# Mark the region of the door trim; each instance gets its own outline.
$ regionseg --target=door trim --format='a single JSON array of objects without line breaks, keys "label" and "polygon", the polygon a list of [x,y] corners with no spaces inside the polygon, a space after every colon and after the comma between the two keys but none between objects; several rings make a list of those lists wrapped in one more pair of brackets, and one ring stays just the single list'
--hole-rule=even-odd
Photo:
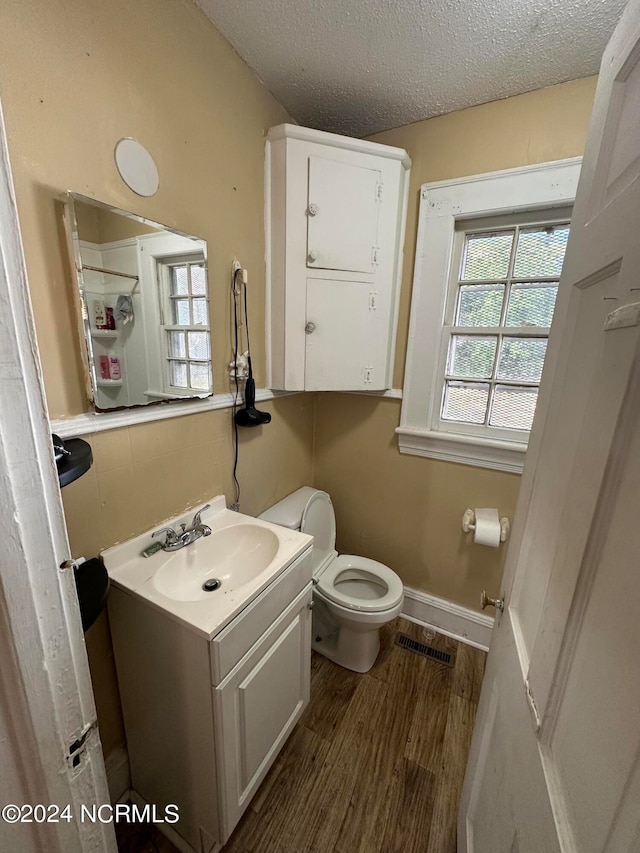
[{"label": "door trim", "polygon": [[[14,726],[15,736],[3,749],[13,749],[14,759],[22,771],[32,802],[70,804],[74,815],[80,815],[80,805],[110,802],[72,568],[57,569],[70,555],[48,421],[39,356],[33,322],[13,183],[7,149],[3,117],[0,105],[0,354],[0,519],[0,631],[10,647],[14,663],[3,672],[5,710]],[[76,821],[46,825],[46,847],[53,851],[116,851],[113,827],[109,824]],[[76,752],[80,762],[72,768],[68,747],[87,733],[82,748]]]}]

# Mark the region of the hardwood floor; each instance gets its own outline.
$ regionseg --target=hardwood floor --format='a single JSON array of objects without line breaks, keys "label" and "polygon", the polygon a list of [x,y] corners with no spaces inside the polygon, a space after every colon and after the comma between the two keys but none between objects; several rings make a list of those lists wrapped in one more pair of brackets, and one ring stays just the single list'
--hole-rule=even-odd
[{"label": "hardwood floor", "polygon": [[431,644],[456,655],[453,668],[394,645],[397,630],[423,641],[422,628],[400,619],[383,629],[381,654],[372,670],[364,676],[350,672],[313,653],[311,702],[226,846],[223,853],[441,853],[455,853],[457,809],[485,663],[486,654],[439,635]]},{"label": "hardwood floor", "polygon": [[[456,655],[453,668],[395,646],[397,630],[423,641],[422,628],[399,618],[383,629],[381,652],[373,669],[366,676],[352,673],[313,653],[310,703],[222,853],[406,853],[455,853],[457,809],[483,674],[486,654],[439,635],[430,644]],[[153,826],[116,826],[120,853],[179,853]]]}]

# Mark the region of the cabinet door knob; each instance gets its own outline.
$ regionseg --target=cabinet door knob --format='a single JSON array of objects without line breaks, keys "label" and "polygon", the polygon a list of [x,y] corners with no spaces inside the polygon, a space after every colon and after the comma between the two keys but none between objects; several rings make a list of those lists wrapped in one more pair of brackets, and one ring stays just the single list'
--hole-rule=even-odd
[{"label": "cabinet door knob", "polygon": [[308,610],[312,610],[314,606],[313,600],[307,604],[307,608]]},{"label": "cabinet door knob", "polygon": [[310,262],[314,262],[318,259],[319,255],[318,251],[313,249],[310,249],[308,253],[308,258]]},{"label": "cabinet door knob", "polygon": [[319,210],[318,205],[314,203],[309,203],[307,211],[309,216],[316,216]]},{"label": "cabinet door knob", "polygon": [[316,324],[314,322],[310,321],[306,323],[305,328],[305,332],[306,334],[310,334],[314,332],[316,328]]}]

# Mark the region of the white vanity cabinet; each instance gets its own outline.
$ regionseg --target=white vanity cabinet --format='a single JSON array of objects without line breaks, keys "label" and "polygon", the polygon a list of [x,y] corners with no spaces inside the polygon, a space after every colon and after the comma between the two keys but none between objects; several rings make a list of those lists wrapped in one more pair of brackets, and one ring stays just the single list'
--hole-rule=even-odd
[{"label": "white vanity cabinet", "polygon": [[225,795],[220,799],[223,836],[235,826],[309,700],[311,631],[311,589],[305,588],[255,646],[214,690],[214,717],[218,731],[220,779],[224,781]]},{"label": "white vanity cabinet", "polygon": [[309,548],[280,574],[231,621],[208,638],[158,608],[120,588],[111,588],[109,611],[131,769],[133,796],[162,810],[169,803],[178,805],[181,820],[172,827],[160,826],[181,850],[214,853],[225,843],[309,701],[311,636],[311,553]]},{"label": "white vanity cabinet", "polygon": [[405,150],[286,124],[270,129],[266,147],[267,341],[267,385],[279,390],[383,390],[391,387],[406,214],[410,160]]}]

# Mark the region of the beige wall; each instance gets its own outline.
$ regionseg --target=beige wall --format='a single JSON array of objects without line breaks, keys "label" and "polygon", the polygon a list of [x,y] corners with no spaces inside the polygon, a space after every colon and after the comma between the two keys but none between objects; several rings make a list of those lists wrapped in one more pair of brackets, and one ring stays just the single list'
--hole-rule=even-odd
[{"label": "beige wall", "polygon": [[[467,506],[497,506],[502,514],[513,516],[519,483],[519,476],[399,454],[394,430],[399,424],[400,402],[334,394],[319,394],[317,403],[314,460],[314,484],[329,491],[336,505],[339,551],[361,553],[387,563],[399,573],[405,583],[476,609],[482,587],[491,595],[499,593],[505,551],[470,545],[460,528],[461,515]],[[446,115],[369,137],[375,141],[408,149],[412,165],[394,381],[395,387],[402,387],[416,240],[420,184],[581,155],[595,91],[595,78],[587,78]]]},{"label": "beige wall", "polygon": [[394,387],[402,387],[415,256],[420,187],[424,182],[440,181],[582,155],[595,92],[597,77],[589,77],[463,110],[388,131],[369,137],[371,141],[406,148],[412,160],[403,272],[394,376]]},{"label": "beige wall", "polygon": [[131,217],[116,213],[104,208],[94,206],[78,201],[74,201],[74,209],[79,239],[101,244],[133,238],[144,234],[157,233],[158,227],[150,226]]},{"label": "beige wall", "polygon": [[[0,94],[5,115],[37,331],[51,417],[84,412],[86,405],[57,198],[68,188],[208,240],[216,391],[227,390],[225,367],[230,357],[229,269],[236,255],[249,270],[252,337],[257,384],[264,381],[263,132],[288,117],[190,0],[70,0],[60,5],[30,0],[5,0],[0,9]],[[502,555],[467,548],[458,531],[459,517],[466,504],[497,504],[504,513],[512,511],[519,478],[399,455],[393,431],[399,417],[397,402],[330,394],[286,398],[264,406],[275,415],[271,426],[241,433],[242,510],[254,513],[311,479],[332,493],[337,507],[340,548],[383,559],[398,570],[405,581],[474,607],[480,586],[497,592]],[[63,490],[72,553],[90,555],[222,490],[232,500],[230,412],[224,410],[90,436],[96,462],[88,475]],[[408,148],[413,166],[396,378],[401,385],[420,182],[580,154],[593,92],[593,81],[581,81],[382,133],[377,140]],[[124,741],[107,621],[103,616],[87,637],[103,741],[107,756]],[[113,144],[123,136],[134,136],[149,148],[160,169],[160,190],[152,199],[139,199],[122,184],[113,165]],[[311,452],[315,428],[315,473]]]},{"label": "beige wall", "polygon": [[[231,357],[229,292],[231,261],[237,256],[250,272],[249,307],[257,384],[264,382],[264,335],[263,136],[267,128],[289,117],[190,0],[67,0],[64,4],[25,0],[6,0],[0,8],[0,93],[5,118],[39,345],[50,413],[55,418],[85,411],[84,386],[57,198],[69,189],[208,240],[215,390],[227,390],[226,366]],[[230,411],[223,410],[89,436],[96,462],[87,476],[64,489],[63,498],[73,554],[89,556],[219,492],[233,501]],[[298,396],[262,406],[274,413],[272,425],[241,433],[240,472],[243,511],[254,513],[310,480],[314,399]],[[124,741],[107,620],[103,615],[86,636],[102,736],[107,756]],[[160,171],[160,190],[151,200],[137,197],[125,187],[114,168],[113,147],[124,136],[134,136],[151,151]]]},{"label": "beige wall", "polygon": [[[190,0],[109,0],[69,0],[63,4],[24,0],[6,0],[1,5],[0,86],[48,400],[52,418],[86,410],[74,319],[71,312],[68,269],[63,256],[59,212],[53,200],[68,188],[207,240],[214,326],[213,351],[216,388],[221,391],[228,387],[224,369],[230,357],[228,296],[231,261],[237,256],[249,271],[251,287],[250,307],[257,382],[264,382],[263,331],[264,324],[263,135],[267,128],[289,118],[229,45]],[[131,192],[118,177],[113,158],[114,144],[123,136],[135,137],[154,155],[160,174],[160,189],[152,199],[142,199]]]}]

